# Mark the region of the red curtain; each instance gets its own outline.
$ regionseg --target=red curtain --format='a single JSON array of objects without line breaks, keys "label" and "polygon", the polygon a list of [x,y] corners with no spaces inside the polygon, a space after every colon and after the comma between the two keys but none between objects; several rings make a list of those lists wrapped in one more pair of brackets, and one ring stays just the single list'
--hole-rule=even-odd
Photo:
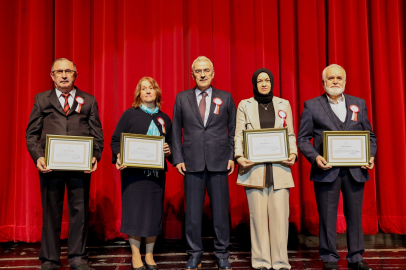
[{"label": "red curtain", "polygon": [[[120,177],[111,161],[110,140],[116,124],[123,111],[131,106],[136,85],[141,76],[150,76],[156,79],[163,91],[163,111],[171,116],[176,94],[193,86],[190,65],[197,56],[204,55],[213,60],[216,72],[214,86],[232,93],[237,106],[241,100],[252,96],[251,76],[254,70],[261,67],[268,67],[275,76],[275,95],[289,100],[293,110],[295,131],[298,131],[304,101],[324,93],[321,83],[321,72],[326,65],[336,63],[343,66],[347,73],[347,93],[363,98],[367,103],[369,116],[378,139],[378,152],[376,158],[376,169],[370,172],[371,179],[365,186],[363,218],[364,234],[375,234],[379,229],[387,233],[406,233],[406,160],[404,152],[406,148],[405,67],[405,32],[406,2],[401,0],[339,0],[309,0],[305,1],[283,0],[216,0],[198,1],[180,0],[126,1],[104,0],[95,1],[85,0],[62,1],[58,0],[0,0],[0,45],[3,107],[6,113],[2,120],[3,137],[1,161],[0,202],[0,241],[40,241],[42,218],[38,172],[25,147],[25,131],[35,94],[53,88],[49,73],[53,59],[61,57],[72,59],[78,68],[77,87],[97,97],[105,138],[105,150],[97,171],[92,177],[90,207],[90,227],[102,240],[120,236],[121,203],[120,190]],[[318,234],[318,215],[314,195],[313,184],[309,181],[310,165],[300,154],[293,171],[296,187],[290,190],[290,220],[297,230]],[[184,215],[183,178],[170,168],[167,176],[163,233],[166,238],[181,238]],[[232,228],[249,223],[249,215],[244,189],[235,185],[236,173],[229,177],[230,193],[230,215]],[[343,233],[346,228],[341,204],[336,230]],[[65,203],[62,236],[67,237],[68,226],[67,207]],[[206,202],[205,213],[211,218],[209,206]]]}]

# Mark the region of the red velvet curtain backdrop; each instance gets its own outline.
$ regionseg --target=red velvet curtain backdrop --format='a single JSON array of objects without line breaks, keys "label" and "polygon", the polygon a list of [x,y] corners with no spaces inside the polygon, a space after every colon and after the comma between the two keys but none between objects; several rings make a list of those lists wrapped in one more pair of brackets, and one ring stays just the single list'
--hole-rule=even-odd
[{"label": "red velvet curtain backdrop", "polygon": [[[341,64],[347,71],[347,93],[366,99],[370,119],[378,139],[376,166],[365,189],[363,218],[364,233],[373,234],[380,228],[383,232],[406,233],[406,160],[404,156],[406,128],[405,87],[405,30],[406,2],[401,0],[342,0],[309,0],[305,1],[283,0],[209,0],[205,1],[171,0],[136,1],[92,0],[61,1],[57,0],[0,0],[0,34],[2,38],[0,42],[3,105],[7,113],[3,120],[3,152],[1,156],[0,207],[0,241],[40,241],[42,218],[38,173],[25,147],[25,131],[35,94],[53,87],[49,73],[52,60],[63,56],[76,62],[79,75],[76,85],[81,89],[95,95],[98,101],[105,138],[105,150],[97,171],[92,176],[90,208],[90,227],[100,238],[107,239],[122,236],[119,230],[121,214],[120,177],[111,162],[110,140],[116,124],[123,111],[131,106],[136,85],[141,76],[150,76],[156,79],[163,91],[163,111],[171,116],[176,93],[193,86],[190,65],[197,56],[204,55],[212,59],[216,71],[214,86],[232,93],[237,106],[241,100],[252,96],[251,76],[256,68],[268,67],[275,76],[275,95],[290,100],[293,112],[295,130],[297,134],[304,101],[324,93],[321,83],[321,72],[326,65],[333,63]],[[290,190],[290,220],[298,231],[318,232],[318,216],[312,184],[309,180],[310,164],[301,154],[293,170],[296,187]],[[183,179],[170,167],[167,177],[163,235],[167,238],[181,238],[184,215]],[[249,223],[249,215],[244,189],[235,185],[236,172],[229,177],[230,193],[230,215],[232,228]],[[337,232],[345,232],[345,220],[340,207]],[[65,204],[62,237],[67,238],[68,225],[67,208]],[[212,217],[207,203],[204,212]]]}]

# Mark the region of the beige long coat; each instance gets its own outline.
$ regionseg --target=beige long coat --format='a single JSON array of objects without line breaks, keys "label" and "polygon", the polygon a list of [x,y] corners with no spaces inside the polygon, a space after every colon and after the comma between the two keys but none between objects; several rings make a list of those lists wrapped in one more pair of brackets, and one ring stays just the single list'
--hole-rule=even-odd
[{"label": "beige long coat", "polygon": [[[248,99],[242,100],[239,105],[237,110],[235,140],[235,157],[244,156],[244,150],[243,131],[253,129],[261,129],[258,111],[258,102],[253,97]],[[277,97],[273,97],[273,104],[275,112],[275,128],[281,127],[282,120],[278,115],[278,111],[281,110],[285,111],[287,115],[286,120],[288,131],[290,153],[297,154],[296,140],[293,127],[292,113],[289,101]],[[264,164],[259,164],[252,167],[244,169],[240,165],[236,184],[251,187],[265,188],[265,172],[266,168]],[[279,163],[273,163],[273,170],[274,190],[294,187],[294,182],[292,176],[290,167]]]}]

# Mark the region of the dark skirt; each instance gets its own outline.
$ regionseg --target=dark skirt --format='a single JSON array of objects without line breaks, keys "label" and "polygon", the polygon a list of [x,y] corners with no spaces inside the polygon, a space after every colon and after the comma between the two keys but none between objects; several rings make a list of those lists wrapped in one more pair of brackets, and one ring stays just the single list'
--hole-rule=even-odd
[{"label": "dark skirt", "polygon": [[161,233],[162,225],[163,206],[165,183],[165,171],[159,171],[159,176],[158,178],[152,175],[148,176],[144,174],[144,170],[126,168],[121,173],[122,207],[122,211],[121,232],[128,235],[143,237],[157,236]]}]

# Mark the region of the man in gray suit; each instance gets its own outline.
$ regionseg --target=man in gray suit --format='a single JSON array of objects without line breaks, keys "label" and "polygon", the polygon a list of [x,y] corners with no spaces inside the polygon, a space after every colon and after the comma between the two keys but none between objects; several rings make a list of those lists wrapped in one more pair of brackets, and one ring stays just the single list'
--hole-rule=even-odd
[{"label": "man in gray suit", "polygon": [[[344,211],[347,224],[347,240],[348,248],[347,261],[350,269],[369,270],[373,269],[363,260],[364,244],[362,225],[362,210],[364,183],[370,179],[367,170],[371,170],[374,166],[374,157],[377,149],[375,136],[368,118],[365,100],[349,95],[343,94],[346,82],[346,72],[340,65],[332,64],[324,69],[322,75],[324,88],[326,93],[313,99],[306,101],[304,105],[297,141],[299,149],[311,164],[311,179],[314,183],[315,193],[319,215],[319,232],[320,244],[319,253],[325,269],[330,270],[338,269],[337,262],[340,258],[336,248],[336,224],[338,204],[341,190],[343,195]],[[368,166],[356,167],[336,167],[326,166],[327,162],[322,156],[323,150],[323,131],[361,131],[363,130],[370,131],[371,158]],[[354,107],[356,112],[357,117],[354,117]],[[313,138],[313,145],[310,143]]]},{"label": "man in gray suit", "polygon": [[[203,248],[201,236],[203,210],[206,188],[210,199],[215,235],[214,245],[215,249],[214,253],[217,258],[219,269],[231,269],[231,265],[228,260],[229,254],[228,248],[229,244],[229,223],[228,212],[229,196],[228,177],[234,170],[234,140],[236,120],[236,109],[235,104],[230,93],[216,89],[211,84],[214,74],[213,64],[207,57],[201,56],[192,63],[192,76],[196,83],[196,87],[182,92],[177,95],[173,114],[173,161],[179,173],[184,176],[184,184],[186,207],[185,225],[186,237],[189,248],[187,252],[190,256],[185,269],[197,269],[200,265]],[[183,132],[183,144],[182,141],[182,130]]]},{"label": "man in gray suit", "polygon": [[[97,164],[101,157],[103,146],[103,133],[98,113],[98,107],[95,97],[78,89],[74,85],[77,75],[76,67],[72,61],[61,58],[54,61],[51,70],[51,76],[56,88],[35,95],[35,102],[29,120],[26,133],[27,148],[39,171],[43,214],[43,223],[41,241],[41,248],[39,256],[42,262],[41,269],[56,269],[61,266],[60,257],[60,239],[64,194],[66,185],[69,209],[68,262],[73,269],[85,270],[90,269],[87,263],[88,259],[85,249],[88,232],[88,212],[90,181],[90,174],[97,169]],[[92,170],[84,172],[72,171],[52,171],[45,166],[44,151],[47,134],[60,135],[89,136],[94,137],[93,158],[92,162],[93,166]]]}]

